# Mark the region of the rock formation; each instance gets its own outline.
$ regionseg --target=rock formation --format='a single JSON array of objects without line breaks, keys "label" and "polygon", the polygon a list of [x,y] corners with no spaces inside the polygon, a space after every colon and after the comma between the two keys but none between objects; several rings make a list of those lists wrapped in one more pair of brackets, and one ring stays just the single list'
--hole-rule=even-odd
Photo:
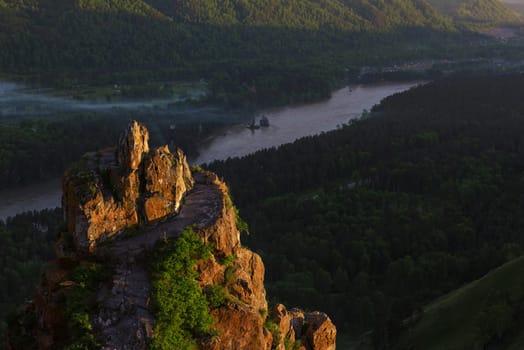
[{"label": "rock formation", "polygon": [[133,120],[120,138],[117,148],[88,154],[67,172],[63,179],[63,208],[69,232],[77,249],[93,251],[98,243],[121,233],[127,228],[140,224],[152,222],[178,212],[182,198],[193,187],[193,180],[185,155],[178,149],[173,155],[167,146],[161,147],[152,152],[149,151],[149,134],[146,128]]},{"label": "rock formation", "polygon": [[[281,337],[289,339],[292,342],[300,341],[302,348],[309,349],[316,349],[335,350],[336,336],[336,328],[329,318],[325,313],[317,312],[311,312],[307,313],[299,309],[293,309],[288,311],[285,306],[281,304],[277,304],[272,311],[271,317],[277,324],[281,332]],[[279,344],[275,350],[285,350],[283,344]]]},{"label": "rock formation", "polygon": [[[65,311],[66,300],[71,297],[77,283],[73,282],[74,268],[102,262],[112,274],[89,299],[88,326],[103,349],[146,349],[154,331],[155,320],[151,311],[147,256],[157,241],[178,237],[185,228],[191,226],[203,241],[213,248],[211,258],[197,261],[198,283],[203,292],[217,285],[227,292],[228,301],[210,311],[216,321],[213,326],[217,336],[199,340],[199,348],[206,350],[228,350],[243,349],[264,350],[279,349],[335,350],[336,329],[327,315],[318,312],[308,313],[295,309],[289,311],[282,305],[277,305],[269,315],[264,284],[264,265],[260,256],[241,246],[236,212],[225,184],[214,174],[200,170],[192,174],[183,153],[178,149],[173,155],[166,146],[149,151],[147,130],[137,122],[132,122],[121,138],[117,148],[90,154],[64,176],[63,208],[67,224],[67,230],[57,245],[58,258],[43,276],[33,302],[26,306],[15,323],[10,325],[7,341],[7,349],[20,349],[22,342],[32,349],[56,349],[65,341],[75,336]],[[72,241],[72,247],[68,248],[67,241]]]}]

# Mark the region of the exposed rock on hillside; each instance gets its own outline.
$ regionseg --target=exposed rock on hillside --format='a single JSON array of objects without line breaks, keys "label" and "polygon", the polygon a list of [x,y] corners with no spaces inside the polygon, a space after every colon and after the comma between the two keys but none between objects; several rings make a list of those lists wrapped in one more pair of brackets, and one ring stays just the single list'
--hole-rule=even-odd
[{"label": "exposed rock on hillside", "polygon": [[[33,303],[26,307],[16,322],[10,325],[7,342],[7,349],[33,348],[38,349],[56,349],[78,336],[78,329],[83,327],[92,338],[83,335],[81,340],[99,344],[95,348],[145,350],[155,335],[155,323],[148,269],[148,256],[157,242],[176,239],[186,227],[191,227],[213,252],[209,259],[198,260],[194,268],[198,274],[197,284],[204,293],[218,287],[228,297],[219,305],[210,306],[210,312],[215,321],[212,327],[217,336],[197,338],[200,349],[211,350],[251,349],[256,350],[286,349],[327,350],[335,349],[336,329],[327,315],[318,312],[308,313],[295,309],[288,312],[283,305],[278,305],[268,318],[268,308],[264,283],[264,265],[260,256],[241,246],[236,211],[229,196],[227,186],[212,173],[201,171],[191,174],[184,155],[179,149],[173,155],[166,146],[149,152],[147,129],[132,121],[120,140],[118,148],[88,155],[81,164],[64,176],[64,213],[67,220],[67,231],[58,245],[59,258],[43,276]],[[71,320],[70,299],[74,301],[83,285],[78,280],[78,266],[87,271],[95,265],[102,266],[109,277],[86,289],[91,295],[81,307],[84,316]],[[140,224],[133,234],[99,244],[123,232],[128,232],[128,226]],[[73,241],[73,251],[67,251],[67,241]]]},{"label": "exposed rock on hillside", "polygon": [[[336,328],[329,318],[325,313],[317,312],[305,312],[296,308],[289,311],[281,304],[277,304],[272,311],[271,318],[276,322],[280,329],[282,338],[287,339],[291,342],[300,341],[304,349],[319,349],[334,350],[336,339]],[[282,343],[275,349],[280,350],[286,350]]]}]

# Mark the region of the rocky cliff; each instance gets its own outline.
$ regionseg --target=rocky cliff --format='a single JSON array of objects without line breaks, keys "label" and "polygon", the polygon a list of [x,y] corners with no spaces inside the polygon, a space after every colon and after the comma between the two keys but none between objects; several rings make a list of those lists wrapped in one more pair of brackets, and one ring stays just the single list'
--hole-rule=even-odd
[{"label": "rocky cliff", "polygon": [[148,263],[159,242],[175,240],[190,226],[211,252],[209,257],[197,260],[193,268],[197,273],[196,284],[205,293],[218,287],[227,298],[218,305],[209,306],[209,312],[213,317],[212,336],[195,336],[199,348],[207,350],[254,349],[305,349],[328,350],[335,349],[336,329],[327,315],[317,312],[307,313],[297,309],[288,310],[282,305],[276,305],[269,313],[264,285],[264,265],[259,255],[241,246],[237,213],[229,196],[227,186],[214,174],[200,170],[192,173],[182,152],[178,150],[172,154],[166,146],[149,151],[147,130],[137,122],[131,122],[121,137],[117,148],[89,154],[67,172],[63,181],[63,208],[67,226],[57,244],[57,258],[43,276],[32,303],[28,304],[15,322],[11,323],[7,339],[7,349],[70,349],[73,344],[95,349],[147,349],[156,335],[154,311],[162,306],[151,301],[151,274]]}]

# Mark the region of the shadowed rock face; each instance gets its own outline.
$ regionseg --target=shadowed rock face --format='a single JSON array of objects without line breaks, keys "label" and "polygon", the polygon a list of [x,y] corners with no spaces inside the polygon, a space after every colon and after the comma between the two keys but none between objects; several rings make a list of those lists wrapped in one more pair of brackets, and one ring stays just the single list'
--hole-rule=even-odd
[{"label": "shadowed rock face", "polygon": [[[285,350],[290,344],[303,350],[335,350],[336,328],[326,314],[318,312],[307,313],[297,309],[288,310],[282,305],[277,305],[269,316],[277,326],[266,328],[268,306],[264,284],[265,267],[260,256],[241,245],[236,213],[226,184],[213,173],[202,171],[191,174],[182,150],[171,153],[167,145],[149,152],[147,129],[133,121],[120,139],[119,148],[88,154],[79,166],[75,167],[64,176],[64,212],[68,228],[64,234],[73,237],[74,250],[65,255],[61,239],[57,244],[59,258],[43,276],[32,303],[27,306],[9,331],[6,343],[7,350],[21,349],[16,340],[22,337],[35,339],[31,349],[53,350],[70,337],[64,308],[74,282],[71,281],[74,268],[95,261],[107,265],[110,276],[89,300],[89,321],[101,350],[146,350],[154,334],[155,320],[150,304],[151,290],[148,272],[148,253],[158,241],[177,238],[186,227],[192,227],[202,240],[212,248],[211,258],[197,262],[195,268],[198,273],[197,282],[204,292],[219,284],[227,293],[227,302],[209,311],[216,320],[212,328],[219,333],[216,337],[197,339],[201,350]],[[141,223],[139,232],[97,247],[98,243],[118,234],[127,226]]]},{"label": "shadowed rock face", "polygon": [[193,186],[194,182],[185,156],[181,150],[171,153],[167,145],[150,152],[148,143],[149,133],[144,126],[132,120],[121,136],[117,148],[86,154],[78,164],[70,169],[63,179],[63,206],[69,232],[77,249],[81,251],[94,251],[97,244],[121,233],[126,229],[138,224],[152,222],[178,212],[183,197]]}]

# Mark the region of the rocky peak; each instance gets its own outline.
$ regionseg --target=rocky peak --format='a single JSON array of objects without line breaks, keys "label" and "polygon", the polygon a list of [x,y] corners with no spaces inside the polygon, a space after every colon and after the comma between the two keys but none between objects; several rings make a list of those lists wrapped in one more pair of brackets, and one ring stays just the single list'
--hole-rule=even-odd
[{"label": "rocky peak", "polygon": [[[166,242],[177,239],[186,228],[191,227],[212,252],[210,258],[198,260],[194,268],[198,275],[195,281],[202,292],[206,293],[217,288],[227,296],[221,305],[209,306],[209,312],[214,318],[213,330],[217,335],[197,339],[200,350],[285,350],[290,348],[305,350],[335,350],[336,329],[328,316],[320,312],[307,313],[297,309],[288,310],[282,305],[277,305],[269,315],[264,282],[264,265],[260,256],[241,245],[236,211],[225,183],[212,173],[200,170],[193,174],[182,151],[171,152],[167,146],[150,151],[147,144],[148,132],[142,125],[133,121],[122,135],[118,147],[86,155],[80,163],[65,174],[63,181],[63,208],[68,229],[57,244],[58,259],[51,264],[53,268],[44,273],[33,302],[27,305],[9,329],[6,344],[7,350],[22,349],[31,344],[30,349],[52,350],[69,341],[75,341],[75,331],[67,312],[67,301],[79,285],[75,280],[75,271],[80,267],[103,265],[108,274],[83,302],[82,307],[86,313],[81,323],[98,344],[96,348],[111,350],[146,350],[155,334],[155,321],[148,257],[159,241]],[[66,252],[64,241],[72,237],[73,249]],[[123,235],[117,240],[109,239],[127,231],[132,227],[134,235]]]},{"label": "rocky peak", "polygon": [[68,227],[68,231],[77,249],[81,251],[93,251],[99,243],[118,235],[137,225],[151,223],[178,212],[183,197],[193,186],[194,182],[184,153],[177,149],[173,154],[166,145],[151,152],[148,145],[149,133],[146,127],[136,121],[131,121],[119,138],[118,147],[86,154],[81,161],[67,172],[63,179],[63,208]]},{"label": "rocky peak", "polygon": [[149,133],[146,127],[134,120],[132,120],[125,131],[121,135],[118,143],[117,156],[118,162],[124,169],[128,169],[132,171],[139,169],[144,155],[149,153]]}]

